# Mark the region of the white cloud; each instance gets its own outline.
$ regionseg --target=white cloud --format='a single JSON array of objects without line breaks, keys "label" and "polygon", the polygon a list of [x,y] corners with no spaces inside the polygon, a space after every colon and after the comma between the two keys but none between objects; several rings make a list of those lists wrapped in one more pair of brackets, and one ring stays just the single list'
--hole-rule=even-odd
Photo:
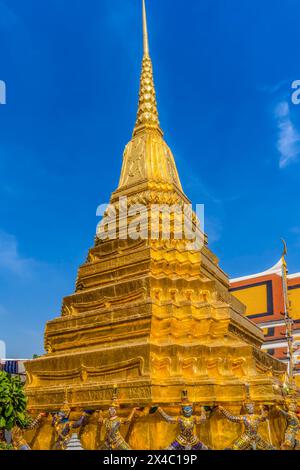
[{"label": "white cloud", "polygon": [[9,234],[4,231],[0,230],[0,270],[4,270],[9,272],[15,274],[22,276],[30,274],[32,269],[36,262],[32,259],[27,259],[22,257],[19,252],[18,248],[18,244],[15,236]]},{"label": "white cloud", "polygon": [[291,116],[289,103],[286,101],[282,101],[276,108],[275,113],[276,121],[277,119],[278,133],[277,148],[280,154],[280,159],[279,164],[280,168],[284,168],[291,163],[296,161],[300,153],[300,134],[295,126],[292,121]]}]

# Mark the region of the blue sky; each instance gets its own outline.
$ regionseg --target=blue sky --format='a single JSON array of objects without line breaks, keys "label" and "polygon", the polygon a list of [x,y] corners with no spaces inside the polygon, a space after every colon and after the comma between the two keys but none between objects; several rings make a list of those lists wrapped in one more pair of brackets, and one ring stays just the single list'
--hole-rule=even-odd
[{"label": "blue sky", "polygon": [[[78,266],[84,261],[88,248],[92,246],[97,222],[96,211],[98,204],[106,202],[117,185],[124,146],[130,138],[135,120],[142,49],[140,0],[52,0],[46,3],[34,0],[0,0],[0,79],[7,83],[7,105],[0,105],[0,337],[6,341],[9,356],[28,357],[43,350],[43,333],[45,322],[59,315],[62,297],[73,291]],[[175,157],[184,190],[194,203],[206,203],[206,226],[211,248],[219,257],[222,268],[232,277],[260,271],[272,266],[279,258],[281,250],[280,238],[284,236],[289,246],[289,266],[291,272],[300,271],[300,207],[299,203],[300,149],[300,107],[291,103],[291,83],[300,78],[299,59],[300,0],[194,0],[148,0],[148,16],[151,52],[154,68],[161,124]]]}]

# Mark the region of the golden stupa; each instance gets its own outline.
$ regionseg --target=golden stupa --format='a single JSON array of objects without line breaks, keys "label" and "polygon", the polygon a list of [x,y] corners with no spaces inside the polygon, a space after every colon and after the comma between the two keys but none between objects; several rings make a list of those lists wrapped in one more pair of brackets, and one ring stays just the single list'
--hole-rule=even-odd
[{"label": "golden stupa", "polygon": [[[249,397],[256,405],[281,403],[282,399],[282,383],[286,370],[283,364],[261,351],[263,333],[256,325],[244,316],[245,306],[230,294],[228,277],[219,267],[217,257],[208,249],[206,237],[201,248],[190,249],[190,240],[176,238],[174,229],[169,239],[160,236],[134,239],[125,235],[122,219],[117,226],[117,238],[102,240],[96,237],[95,245],[90,250],[86,261],[79,269],[75,293],[63,299],[61,316],[47,323],[45,334],[45,355],[26,363],[28,408],[34,414],[42,411],[55,412],[67,406],[71,411],[71,419],[77,419],[83,410],[107,410],[111,403],[115,386],[118,390],[119,414],[126,417],[134,407],[146,407],[159,403],[170,415],[179,414],[182,392],[186,390],[190,401],[195,404],[195,412],[200,414],[200,407],[221,404],[238,415],[244,402]],[[126,197],[128,205],[139,204],[148,207],[154,204],[183,206],[190,203],[182,188],[172,153],[165,141],[159,122],[148,39],[145,4],[143,0],[144,54],[142,68],[137,119],[132,138],[125,149],[119,186],[111,197],[111,204],[120,212],[119,201]],[[176,429],[163,420],[159,414],[145,414],[123,429],[122,433],[133,449],[164,449],[176,433]],[[199,430],[200,438],[213,449],[223,449],[240,434],[240,424],[231,424],[219,413],[212,413],[211,417]],[[50,414],[37,430],[28,434],[28,439],[34,449],[52,449],[54,433]],[[98,449],[104,436],[99,431],[97,413],[93,414],[81,434],[81,442],[85,449]],[[261,434],[275,445],[279,445],[282,422],[270,413],[270,419],[261,426]]]}]

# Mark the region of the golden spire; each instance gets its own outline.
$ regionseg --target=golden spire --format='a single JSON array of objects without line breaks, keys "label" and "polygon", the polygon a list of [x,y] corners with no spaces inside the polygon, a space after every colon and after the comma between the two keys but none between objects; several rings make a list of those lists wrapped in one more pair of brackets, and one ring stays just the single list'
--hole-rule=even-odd
[{"label": "golden spire", "polygon": [[145,0],[143,0],[143,38],[144,52],[144,56],[149,56],[149,43],[148,36],[147,19],[146,8],[145,4]]},{"label": "golden spire", "polygon": [[294,322],[290,314],[290,305],[288,285],[288,272],[287,263],[285,258],[288,252],[286,242],[282,239],[283,246],[282,261],[282,277],[284,300],[284,317],[286,325],[286,333],[288,356],[288,374],[290,383],[293,383],[294,377],[294,342],[293,338]]},{"label": "golden spire", "polygon": [[144,54],[142,64],[142,70],[140,84],[139,101],[138,108],[137,119],[133,135],[135,135],[142,130],[146,129],[146,128],[158,130],[162,134],[159,124],[159,121],[157,108],[156,95],[153,76],[152,62],[149,53],[149,48],[148,33],[145,0],[143,0],[143,34]]}]

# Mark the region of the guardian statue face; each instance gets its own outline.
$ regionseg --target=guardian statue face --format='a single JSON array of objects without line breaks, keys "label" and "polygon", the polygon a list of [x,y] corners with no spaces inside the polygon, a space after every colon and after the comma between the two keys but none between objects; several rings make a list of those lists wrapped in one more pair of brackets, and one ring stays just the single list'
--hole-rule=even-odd
[{"label": "guardian statue face", "polygon": [[116,408],[112,406],[111,406],[108,411],[109,415],[111,418],[116,416],[117,415]]},{"label": "guardian statue face", "polygon": [[58,417],[60,421],[66,420],[68,417],[67,413],[63,411],[59,411],[58,413]]},{"label": "guardian statue face", "polygon": [[254,404],[252,403],[247,403],[245,406],[246,412],[251,415],[255,414],[254,413]]},{"label": "guardian statue face", "polygon": [[189,405],[190,406],[183,406],[182,408],[182,412],[185,417],[191,417],[193,413],[193,407]]}]

